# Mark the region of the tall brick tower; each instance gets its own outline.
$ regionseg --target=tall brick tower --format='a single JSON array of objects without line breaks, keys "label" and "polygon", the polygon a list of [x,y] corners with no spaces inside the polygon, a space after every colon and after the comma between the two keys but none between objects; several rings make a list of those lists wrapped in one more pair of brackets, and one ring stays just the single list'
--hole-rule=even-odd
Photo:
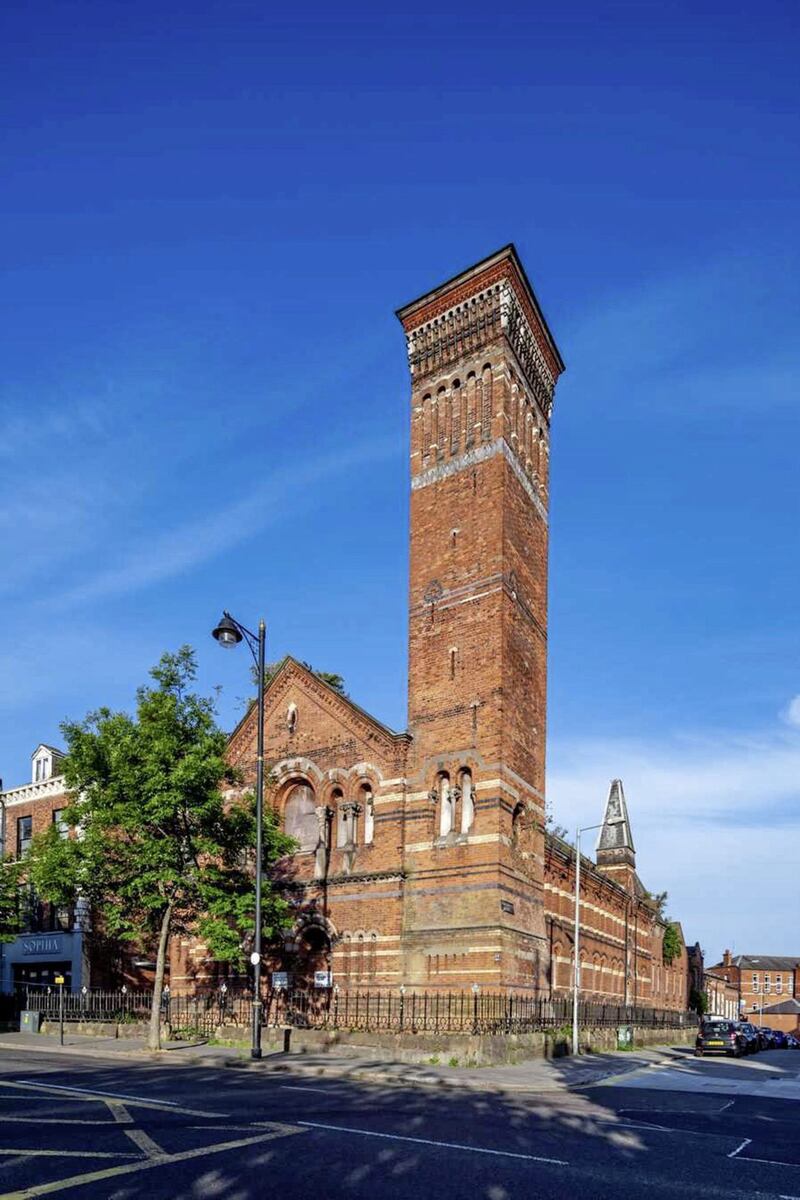
[{"label": "tall brick tower", "polygon": [[432,985],[538,986],[544,969],[543,840],[545,750],[549,428],[555,385],[564,365],[514,247],[509,245],[398,311],[406,335],[412,384],[411,443],[409,730],[412,735],[405,841],[404,966],[407,977]]}]

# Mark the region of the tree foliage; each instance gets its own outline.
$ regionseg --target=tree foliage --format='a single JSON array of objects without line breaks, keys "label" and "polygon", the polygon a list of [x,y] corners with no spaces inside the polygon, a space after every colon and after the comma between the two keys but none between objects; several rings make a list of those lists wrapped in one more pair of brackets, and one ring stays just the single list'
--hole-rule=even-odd
[{"label": "tree foliage", "polygon": [[13,941],[22,928],[20,901],[21,864],[9,857],[0,860],[0,943]]},{"label": "tree foliage", "polygon": [[683,945],[677,925],[670,921],[666,926],[662,946],[662,953],[663,961],[667,964],[671,964],[681,953]]},{"label": "tree foliage", "polygon": [[707,991],[697,989],[696,987],[691,987],[689,999],[689,1007],[699,1015],[701,1016],[707,1013],[709,1008],[709,1001]]},{"label": "tree foliage", "polygon": [[[161,994],[170,941],[174,934],[198,934],[216,959],[242,963],[245,939],[254,921],[253,854],[255,827],[253,799],[248,795],[226,803],[220,785],[237,782],[226,760],[227,737],[216,725],[213,702],[189,690],[197,674],[194,653],[188,646],[173,654],[165,654],[150,673],[154,683],[137,690],[136,717],[102,708],[80,721],[62,724],[68,752],[62,768],[72,799],[64,817],[80,834],[63,840],[54,827],[35,840],[29,864],[30,877],[41,897],[56,903],[69,903],[80,895],[89,901],[109,936],[157,946],[150,1045],[159,1048]],[[285,923],[287,905],[268,883],[267,871],[264,892],[264,934],[268,939]],[[264,825],[265,868],[294,848],[269,814]]]},{"label": "tree foliage", "polygon": [[664,891],[659,893],[646,892],[646,899],[654,906],[657,916],[663,919],[665,914],[665,910],[668,899],[668,892]]}]

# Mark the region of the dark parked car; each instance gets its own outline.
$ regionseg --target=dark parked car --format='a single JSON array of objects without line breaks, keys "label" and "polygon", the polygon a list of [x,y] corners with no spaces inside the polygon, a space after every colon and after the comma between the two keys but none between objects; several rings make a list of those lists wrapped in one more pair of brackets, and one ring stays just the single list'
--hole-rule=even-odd
[{"label": "dark parked car", "polygon": [[787,1047],[791,1049],[800,1049],[800,1039],[790,1033],[787,1037]]},{"label": "dark parked car", "polygon": [[741,1025],[737,1022],[726,1020],[703,1021],[697,1036],[695,1052],[696,1057],[715,1053],[738,1057],[747,1052],[746,1044]]},{"label": "dark parked car", "polygon": [[778,1030],[772,1030],[772,1043],[775,1048],[782,1048],[780,1049],[788,1048],[788,1038],[785,1032]]},{"label": "dark parked car", "polygon": [[744,1041],[744,1053],[754,1053],[762,1048],[762,1041],[758,1029],[753,1025],[747,1022],[739,1022],[739,1029],[741,1030]]}]

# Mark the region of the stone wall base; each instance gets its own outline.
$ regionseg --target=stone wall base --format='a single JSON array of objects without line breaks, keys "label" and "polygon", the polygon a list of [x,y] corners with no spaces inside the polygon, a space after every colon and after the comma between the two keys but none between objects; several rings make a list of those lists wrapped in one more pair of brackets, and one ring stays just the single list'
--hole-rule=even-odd
[{"label": "stone wall base", "polygon": [[[265,1028],[262,1032],[262,1043],[266,1054],[280,1051],[366,1058],[424,1064],[472,1066],[514,1064],[533,1058],[552,1058],[570,1054],[571,1034],[567,1028],[524,1034],[495,1034],[376,1033],[289,1028]],[[69,1023],[64,1027],[67,1034],[98,1038],[146,1038],[148,1030],[146,1023]],[[696,1027],[672,1030],[634,1027],[632,1050],[661,1045],[693,1045],[696,1034]],[[617,1048],[617,1028],[581,1029],[581,1052],[613,1050]],[[214,1041],[244,1047],[250,1044],[248,1030],[220,1027]],[[43,1022],[41,1029],[43,1035],[58,1036],[58,1022]]]}]

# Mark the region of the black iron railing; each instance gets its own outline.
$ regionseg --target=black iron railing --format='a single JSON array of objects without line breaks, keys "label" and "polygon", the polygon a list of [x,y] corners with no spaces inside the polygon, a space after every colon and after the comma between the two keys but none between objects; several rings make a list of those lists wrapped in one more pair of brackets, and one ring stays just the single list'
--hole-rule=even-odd
[{"label": "black iron railing", "polygon": [[[547,998],[468,991],[334,990],[274,990],[264,994],[263,1018],[265,1026],[368,1032],[515,1034],[566,1028],[572,1021],[572,1005],[570,997]],[[186,1031],[207,1036],[221,1030],[249,1029],[252,1001],[250,993],[216,990],[203,993],[181,994],[165,993],[162,1003],[163,1022],[175,1033]],[[149,1020],[153,994],[148,991],[92,991],[64,992],[64,1022],[100,1022],[133,1023]],[[626,1025],[665,1030],[691,1027],[697,1020],[696,1013],[582,1001],[578,1018],[582,1028],[612,1027]],[[27,990],[25,1006],[41,1013],[44,1020],[59,1020],[59,988]]]}]

